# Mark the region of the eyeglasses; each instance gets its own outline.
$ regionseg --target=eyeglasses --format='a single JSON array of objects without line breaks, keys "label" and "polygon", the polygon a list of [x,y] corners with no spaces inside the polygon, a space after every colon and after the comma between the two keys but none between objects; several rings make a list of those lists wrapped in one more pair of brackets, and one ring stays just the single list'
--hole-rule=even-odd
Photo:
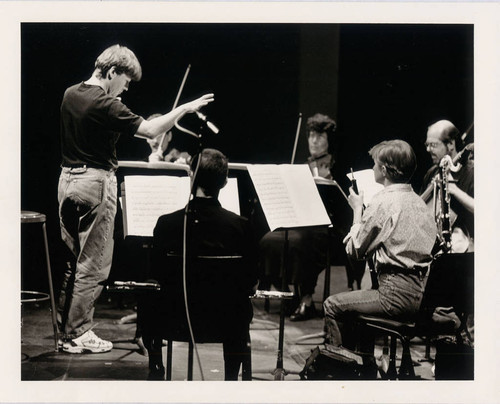
[{"label": "eyeglasses", "polygon": [[442,145],[442,142],[428,142],[424,143],[425,148],[433,149],[437,148],[441,143]]}]

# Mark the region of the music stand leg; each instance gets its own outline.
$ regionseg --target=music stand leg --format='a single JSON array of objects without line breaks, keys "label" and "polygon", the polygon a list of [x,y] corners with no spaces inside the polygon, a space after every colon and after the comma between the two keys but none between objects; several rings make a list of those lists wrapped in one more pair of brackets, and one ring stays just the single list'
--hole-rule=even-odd
[{"label": "music stand leg", "polygon": [[[278,344],[277,363],[276,368],[273,372],[274,380],[284,380],[287,373],[283,365],[284,334],[285,316],[285,300],[282,298],[280,308],[280,318],[279,331]],[[285,229],[285,240],[284,242],[282,271],[282,290],[285,290],[287,283],[288,255],[289,244],[288,229]]]},{"label": "music stand leg", "polygon": [[[324,282],[323,299],[323,303],[330,295],[331,270],[331,251],[333,243],[332,235],[332,231],[330,227],[327,230],[327,237],[328,241],[326,259],[326,264]],[[324,309],[322,304],[321,312],[324,318]]]}]

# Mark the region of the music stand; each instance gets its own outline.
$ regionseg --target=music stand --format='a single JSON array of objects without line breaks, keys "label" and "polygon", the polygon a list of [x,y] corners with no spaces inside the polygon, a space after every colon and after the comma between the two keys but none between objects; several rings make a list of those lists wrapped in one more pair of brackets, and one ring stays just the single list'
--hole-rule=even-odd
[{"label": "music stand", "polygon": [[[307,165],[248,165],[248,170],[271,232],[278,229],[284,231],[285,240],[283,248],[283,256],[281,272],[282,280],[282,290],[286,288],[287,277],[289,266],[289,230],[305,227],[322,226],[330,226],[331,222],[322,201],[311,173]],[[285,313],[285,303],[284,298],[292,296],[285,296],[281,299],[277,362],[276,368],[273,372],[274,380],[284,380],[287,373],[284,367],[283,360]]]}]

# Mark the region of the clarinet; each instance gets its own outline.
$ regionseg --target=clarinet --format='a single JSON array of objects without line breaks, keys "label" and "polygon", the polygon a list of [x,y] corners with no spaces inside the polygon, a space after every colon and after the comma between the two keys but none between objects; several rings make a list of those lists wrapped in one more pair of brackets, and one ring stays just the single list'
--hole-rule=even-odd
[{"label": "clarinet", "polygon": [[451,240],[450,204],[451,199],[449,191],[449,185],[448,176],[450,169],[450,164],[454,163],[448,155],[443,157],[439,165],[438,177],[439,186],[440,212],[436,216],[438,227],[441,243],[441,247],[444,253],[450,252],[452,247]]}]

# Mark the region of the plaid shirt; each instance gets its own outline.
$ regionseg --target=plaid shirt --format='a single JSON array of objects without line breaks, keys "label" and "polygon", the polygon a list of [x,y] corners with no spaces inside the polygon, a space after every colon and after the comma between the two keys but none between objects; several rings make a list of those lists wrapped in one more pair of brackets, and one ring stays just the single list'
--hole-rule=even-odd
[{"label": "plaid shirt", "polygon": [[436,240],[437,231],[433,216],[421,198],[414,192],[409,184],[393,184],[386,187],[375,195],[364,212],[360,223],[354,224],[345,240],[348,255],[357,259],[365,259],[373,256],[376,268],[385,265],[392,265],[402,268],[409,269],[428,266],[432,258],[431,252]]}]

